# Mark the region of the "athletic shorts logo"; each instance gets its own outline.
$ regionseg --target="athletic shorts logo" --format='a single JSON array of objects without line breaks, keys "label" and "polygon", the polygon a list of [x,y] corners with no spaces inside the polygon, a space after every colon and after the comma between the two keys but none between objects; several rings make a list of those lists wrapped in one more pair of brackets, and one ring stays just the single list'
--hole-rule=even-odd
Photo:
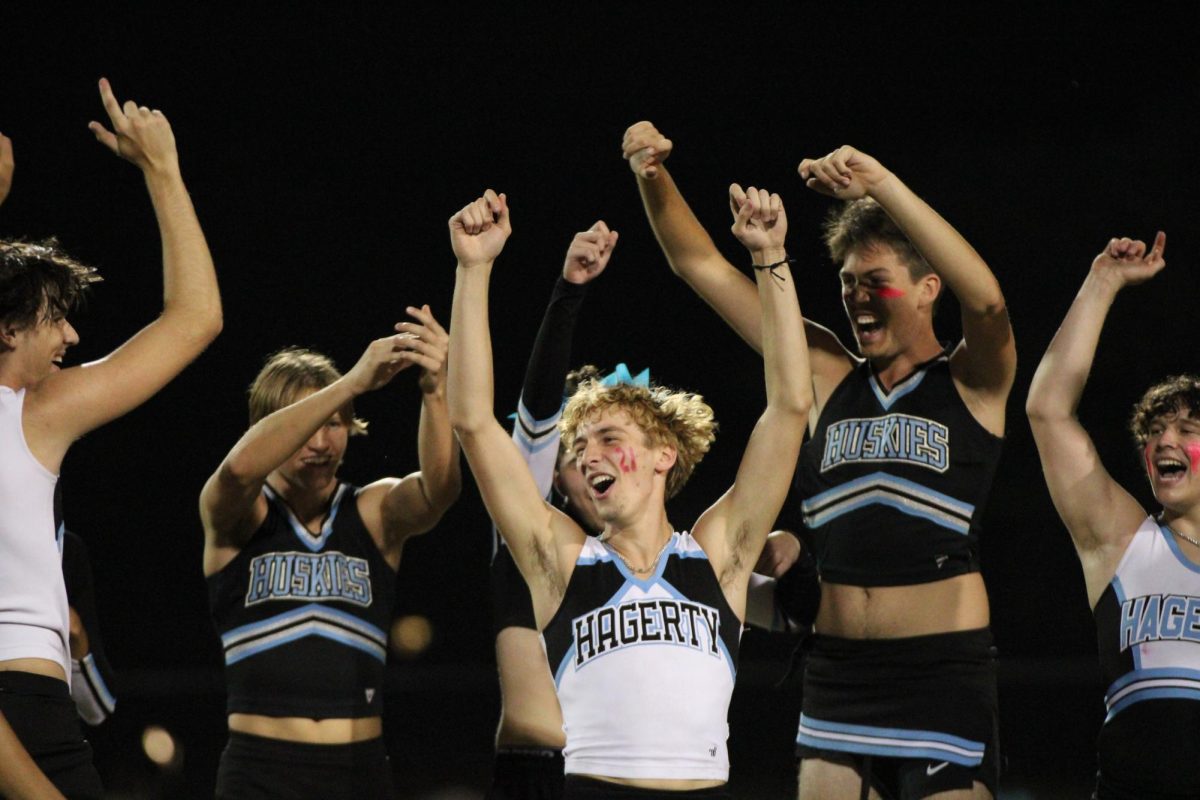
[{"label": "athletic shorts logo", "polygon": [[926,775],[931,776],[939,772],[950,764],[948,763],[950,762],[944,761],[934,767],[933,763],[926,766]]}]

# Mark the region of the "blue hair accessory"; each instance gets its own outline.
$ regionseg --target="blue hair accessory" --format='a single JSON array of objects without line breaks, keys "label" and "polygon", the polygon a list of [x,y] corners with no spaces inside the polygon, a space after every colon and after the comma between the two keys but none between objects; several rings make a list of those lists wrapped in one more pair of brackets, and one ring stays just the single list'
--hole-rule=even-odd
[{"label": "blue hair accessory", "polygon": [[603,377],[600,382],[603,387],[611,387],[622,384],[626,384],[643,388],[649,388],[650,375],[648,367],[644,369],[635,376],[631,374],[627,365],[623,361],[616,366],[613,372]]}]

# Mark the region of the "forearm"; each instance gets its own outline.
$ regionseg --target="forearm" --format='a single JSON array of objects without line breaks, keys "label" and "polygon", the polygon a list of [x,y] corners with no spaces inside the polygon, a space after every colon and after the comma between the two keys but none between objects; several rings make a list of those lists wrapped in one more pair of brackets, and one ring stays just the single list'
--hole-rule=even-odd
[{"label": "forearm", "polygon": [[1073,417],[1091,369],[1103,325],[1118,290],[1117,285],[1090,272],[1035,372],[1026,406],[1027,413],[1033,422]]},{"label": "forearm", "polygon": [[527,365],[521,392],[521,403],[535,421],[546,420],[556,415],[562,404],[563,388],[570,365],[573,339],[578,310],[586,294],[586,284],[572,283],[559,276],[548,304]]},{"label": "forearm", "polygon": [[889,173],[887,177],[872,189],[870,194],[885,210],[956,297],[965,314],[988,315],[999,313],[1004,307],[1004,299],[998,282],[986,263],[959,232],[893,174]]},{"label": "forearm", "polygon": [[[762,321],[762,349],[768,408],[806,416],[813,402],[811,373],[807,342],[793,277],[789,265],[784,262],[773,269],[754,269]],[[752,263],[759,265],[777,264],[788,258],[783,247],[750,252]]]},{"label": "forearm", "polygon": [[665,166],[659,166],[656,179],[636,178],[650,225],[673,271],[689,282],[697,267],[709,258],[720,257],[719,252],[707,232],[700,223],[683,197]]},{"label": "forearm", "polygon": [[207,244],[182,177],[176,166],[146,171],[146,182],[158,223],[162,243],[164,308],[162,319],[178,325],[185,343],[194,343],[202,349],[220,331],[222,324],[222,310],[215,270]]},{"label": "forearm", "polygon": [[488,312],[488,294],[491,264],[465,267],[460,263],[457,268],[451,320],[448,366],[448,403],[451,422],[456,433],[469,436],[489,424],[495,424],[494,407],[493,365]]},{"label": "forearm", "polygon": [[0,714],[0,795],[15,800],[65,800],[40,770],[19,741],[4,717]]},{"label": "forearm", "polygon": [[444,392],[440,388],[433,392],[424,393],[418,431],[418,455],[421,478],[426,500],[434,512],[440,514],[450,507],[458,497],[461,489],[461,474],[458,442],[453,433]]},{"label": "forearm", "polygon": [[283,408],[258,421],[244,434],[227,456],[218,474],[231,478],[243,485],[261,485],[270,473],[281,465],[306,442],[328,421],[357,395],[345,377],[299,401]]}]

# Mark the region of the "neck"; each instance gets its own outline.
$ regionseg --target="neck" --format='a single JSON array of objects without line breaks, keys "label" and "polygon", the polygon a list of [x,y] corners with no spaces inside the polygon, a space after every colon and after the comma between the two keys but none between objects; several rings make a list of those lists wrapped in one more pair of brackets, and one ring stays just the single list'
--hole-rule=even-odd
[{"label": "neck", "polygon": [[896,383],[910,375],[918,366],[935,358],[944,350],[931,329],[927,334],[920,337],[920,341],[906,347],[900,352],[887,356],[869,359],[877,380],[889,391]]},{"label": "neck", "polygon": [[338,485],[338,481],[335,477],[319,486],[291,482],[276,471],[268,477],[267,483],[284,501],[301,522],[307,525],[315,519],[323,518],[328,508],[330,500]]},{"label": "neck", "polygon": [[654,518],[644,520],[639,523],[622,525],[616,522],[609,522],[600,538],[616,549],[637,567],[644,567],[653,562],[665,543],[669,540],[674,530],[666,515],[665,509],[661,509]]},{"label": "neck", "polygon": [[1174,531],[1200,541],[1200,507],[1196,507],[1183,512],[1165,508],[1160,516],[1160,520]]}]

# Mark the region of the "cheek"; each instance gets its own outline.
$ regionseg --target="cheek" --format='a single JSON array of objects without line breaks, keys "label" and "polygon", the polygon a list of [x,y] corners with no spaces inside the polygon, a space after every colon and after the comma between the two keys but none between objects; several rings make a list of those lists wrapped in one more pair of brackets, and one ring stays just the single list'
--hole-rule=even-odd
[{"label": "cheek", "polygon": [[1196,473],[1200,467],[1200,443],[1191,443],[1185,448],[1189,458],[1190,467],[1191,473]]},{"label": "cheek", "polygon": [[1144,459],[1146,471],[1148,476],[1152,476],[1153,474],[1152,458],[1151,454],[1153,449],[1153,444],[1147,443],[1144,448]]},{"label": "cheek", "polygon": [[876,296],[887,299],[897,299],[905,296],[905,291],[901,289],[893,287],[882,287],[873,291]]},{"label": "cheek", "polygon": [[618,464],[623,473],[630,473],[637,470],[637,464],[636,455],[633,448],[616,448],[618,459]]}]

